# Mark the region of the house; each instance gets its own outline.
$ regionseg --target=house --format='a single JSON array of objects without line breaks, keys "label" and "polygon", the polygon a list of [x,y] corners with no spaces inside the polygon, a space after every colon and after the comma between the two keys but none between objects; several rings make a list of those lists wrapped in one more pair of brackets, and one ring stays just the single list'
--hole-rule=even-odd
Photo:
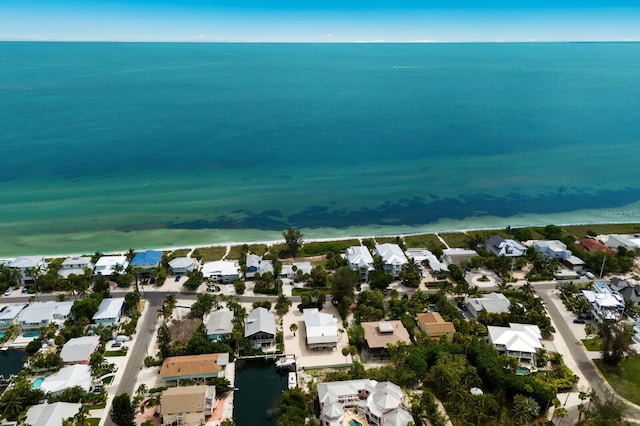
[{"label": "house", "polygon": [[367,350],[369,354],[375,357],[384,358],[388,357],[387,349],[388,345],[392,344],[403,343],[408,345],[412,343],[408,332],[399,319],[390,321],[370,322],[363,322],[361,325],[364,331],[364,338]]},{"label": "house", "polygon": [[351,269],[359,273],[361,278],[366,280],[370,272],[374,271],[374,265],[373,258],[368,248],[364,246],[354,246],[347,248],[346,255],[348,263]]},{"label": "house", "polygon": [[514,257],[518,257],[523,256],[526,252],[526,247],[519,242],[511,239],[505,239],[499,235],[491,235],[489,239],[485,243],[485,248],[491,253],[497,256]]},{"label": "house", "polygon": [[144,270],[151,269],[158,267],[161,263],[163,254],[161,251],[151,250],[148,250],[136,253],[133,259],[131,260],[130,265],[135,268],[146,269]]},{"label": "house", "polygon": [[585,264],[581,259],[573,255],[571,251],[567,249],[566,245],[560,241],[556,240],[534,240],[532,243],[532,247],[538,252],[546,255],[553,259],[557,259],[567,268],[571,271],[579,271],[584,270]]},{"label": "house", "polygon": [[77,364],[64,367],[55,374],[46,377],[39,388],[46,394],[56,395],[60,394],[65,390],[77,386],[88,392],[91,388],[92,381],[91,370],[89,366],[84,364]]},{"label": "house", "polygon": [[624,299],[625,303],[632,302],[636,304],[640,304],[640,287],[636,284],[632,284],[627,280],[615,277],[610,279],[609,286],[612,291],[618,292]]},{"label": "house", "polygon": [[229,363],[229,353],[225,353],[179,356],[165,358],[163,362],[159,373],[161,382],[165,385],[173,384],[180,385],[180,380],[191,379],[199,383],[205,383],[208,378],[225,377],[226,367]]},{"label": "house", "polygon": [[273,262],[272,260],[263,260],[261,255],[248,254],[246,261],[246,265],[247,269],[245,275],[246,278],[253,278],[257,273],[262,275],[267,272],[274,273]]},{"label": "house", "polygon": [[220,260],[221,261],[208,262],[204,264],[201,271],[205,279],[211,279],[223,283],[228,283],[236,281],[240,279],[240,267],[236,261]]},{"label": "house", "polygon": [[303,309],[303,314],[306,333],[306,343],[308,348],[316,350],[329,349],[333,349],[337,347],[338,335],[337,319],[332,315],[319,312],[317,308]]},{"label": "house", "polygon": [[371,425],[386,426],[405,426],[413,424],[414,420],[410,414],[402,405],[403,393],[400,387],[390,382],[379,382],[369,379],[360,379],[332,382],[318,383],[317,387],[320,410],[320,421],[322,426],[342,426],[348,410],[350,413],[354,408],[365,417],[367,422]]},{"label": "house", "polygon": [[398,277],[404,265],[408,264],[408,260],[401,248],[396,244],[386,243],[384,244],[379,244],[375,245],[376,254],[381,257],[384,263],[384,272],[395,278]]},{"label": "house", "polygon": [[535,367],[536,363],[536,352],[543,347],[541,340],[541,333],[538,325],[510,323],[509,327],[487,326],[489,343],[493,345],[496,350],[509,356],[517,358],[519,362],[525,361],[529,362],[531,366]]},{"label": "house", "polygon": [[592,316],[599,322],[608,321],[616,322],[620,320],[624,311],[625,306],[625,302],[623,298],[618,292],[611,289],[605,281],[595,281],[590,290],[582,290],[583,297],[585,297],[589,303]]},{"label": "house", "polygon": [[460,266],[463,261],[470,261],[473,257],[478,256],[477,252],[473,250],[460,248],[451,248],[443,250],[443,261],[448,265],[455,264]]},{"label": "house", "polygon": [[6,330],[19,323],[19,315],[22,311],[28,305],[24,304],[18,304],[14,305],[5,306],[0,309],[0,330]]},{"label": "house", "polygon": [[640,247],[639,241],[635,238],[629,238],[625,236],[617,234],[610,234],[607,241],[606,245],[610,248],[614,250],[618,250],[618,247],[623,247],[629,250],[634,250]]},{"label": "house", "polygon": [[213,413],[217,403],[215,386],[198,385],[194,386],[185,386],[170,388],[162,392],[160,400],[160,413],[162,417],[162,424],[175,424],[188,426],[192,425],[195,426],[205,424]]},{"label": "house", "polygon": [[310,262],[295,262],[290,266],[286,266],[282,268],[281,275],[283,278],[294,279],[298,278],[298,271],[303,274],[310,274],[313,268]]},{"label": "house", "polygon": [[66,320],[71,317],[71,308],[74,302],[70,301],[62,302],[56,302],[50,301],[46,302],[34,303],[26,307],[19,313],[17,321],[20,326],[21,331],[31,331],[38,330],[52,322],[57,322],[62,323]]},{"label": "house", "polygon": [[260,307],[249,313],[245,320],[245,324],[244,337],[252,341],[255,348],[267,347],[272,345],[275,341],[276,333],[275,315],[264,308]]},{"label": "house", "polygon": [[63,345],[60,355],[64,365],[83,364],[88,364],[92,354],[97,350],[100,345],[100,336],[85,336],[77,338],[72,338]]},{"label": "house", "polygon": [[27,411],[24,423],[31,426],[59,426],[63,424],[62,420],[73,419],[83,405],[79,403],[59,402],[49,404],[45,402],[45,403],[31,406]]},{"label": "house", "polygon": [[467,303],[468,311],[472,316],[474,318],[478,318],[479,315],[483,310],[489,313],[502,313],[509,312],[511,303],[502,293],[491,293],[479,298],[469,298]]},{"label": "house", "polygon": [[608,247],[595,239],[591,238],[582,239],[578,240],[578,245],[582,248],[587,251],[602,251],[611,254],[616,254],[615,250]]},{"label": "house", "polygon": [[118,323],[122,314],[123,314],[125,298],[106,298],[101,301],[97,312],[93,315],[92,319],[95,324],[102,325],[109,327]]},{"label": "house", "polygon": [[206,323],[206,331],[208,339],[211,341],[227,340],[231,338],[233,327],[234,312],[229,310],[218,310],[210,313]]},{"label": "house", "polygon": [[71,274],[78,275],[85,275],[87,269],[92,270],[94,266],[91,261],[91,257],[77,256],[68,256],[62,263],[58,271],[58,275],[65,279],[67,279]]},{"label": "house", "polygon": [[94,270],[94,275],[102,275],[108,277],[116,272],[120,273],[125,271],[129,264],[129,263],[125,255],[115,255],[113,256],[103,256],[96,262]]},{"label": "house", "polygon": [[17,269],[19,272],[18,283],[22,286],[32,284],[35,282],[35,276],[38,272],[42,274],[46,272],[47,265],[43,256],[25,256],[23,257],[19,257],[7,263],[5,266],[12,269]]},{"label": "house", "polygon": [[195,268],[195,262],[192,258],[188,257],[178,257],[169,261],[169,267],[172,275],[180,275],[185,274]]},{"label": "house", "polygon": [[445,321],[438,312],[417,313],[417,321],[420,328],[432,339],[438,339],[445,335],[448,341],[451,341],[456,330],[452,322]]},{"label": "house", "polygon": [[405,253],[407,257],[414,259],[414,261],[422,264],[426,261],[428,264],[430,269],[435,272],[440,271],[448,271],[448,266],[444,263],[439,260],[433,253],[426,249],[417,249],[408,249]]}]

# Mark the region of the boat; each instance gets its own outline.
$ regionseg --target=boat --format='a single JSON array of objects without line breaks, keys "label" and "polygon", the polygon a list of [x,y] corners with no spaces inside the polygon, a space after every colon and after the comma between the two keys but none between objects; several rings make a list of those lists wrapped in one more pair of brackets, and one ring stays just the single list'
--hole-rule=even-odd
[{"label": "boat", "polygon": [[295,372],[290,372],[288,376],[288,389],[293,389],[297,387],[297,373]]},{"label": "boat", "polygon": [[3,347],[1,348],[0,349],[2,351],[6,351],[10,349],[7,347]]},{"label": "boat", "polygon": [[294,357],[286,357],[278,360],[275,363],[276,368],[285,368],[295,364],[296,361]]}]

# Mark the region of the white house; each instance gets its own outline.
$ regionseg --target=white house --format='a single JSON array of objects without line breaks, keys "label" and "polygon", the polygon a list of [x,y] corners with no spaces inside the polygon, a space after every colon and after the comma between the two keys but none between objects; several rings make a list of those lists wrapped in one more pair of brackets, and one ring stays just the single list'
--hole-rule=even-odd
[{"label": "white house", "polygon": [[372,255],[367,247],[362,245],[360,246],[354,246],[347,248],[346,255],[348,263],[351,269],[359,273],[362,278],[366,279],[369,273],[374,270],[374,263]]},{"label": "white house", "polygon": [[90,391],[92,381],[91,370],[89,366],[84,364],[75,364],[63,368],[56,373],[46,377],[39,388],[46,394],[51,394],[55,395],[61,393],[65,390],[72,387],[79,386],[86,391]]},{"label": "white house", "polygon": [[169,267],[173,275],[178,275],[185,274],[189,271],[193,270],[195,267],[195,262],[192,258],[188,257],[177,257],[169,262]]},{"label": "white house", "polygon": [[572,271],[579,271],[584,269],[585,263],[579,258],[572,254],[571,250],[568,250],[566,245],[560,241],[556,240],[534,240],[532,243],[532,247],[538,252],[542,253],[554,259],[558,259],[561,263]]},{"label": "white house", "polygon": [[81,275],[85,275],[86,268],[93,269],[94,266],[92,262],[90,257],[78,256],[68,256],[62,263],[58,273],[62,278],[68,278],[70,274]]},{"label": "white house", "polygon": [[52,322],[57,322],[62,323],[71,316],[71,308],[74,302],[70,301],[60,302],[49,301],[49,302],[34,303],[24,308],[18,315],[18,321],[21,331],[31,331],[38,330]]},{"label": "white house", "polygon": [[273,260],[263,260],[262,256],[255,255],[250,253],[247,257],[246,262],[247,270],[245,274],[246,278],[253,278],[256,273],[263,274],[267,272],[274,272],[273,264]]},{"label": "white house", "polygon": [[19,270],[20,274],[18,278],[19,284],[22,286],[35,283],[35,279],[34,272],[38,271],[41,273],[46,273],[47,265],[43,256],[22,256],[24,257],[19,257],[7,263],[6,267]]},{"label": "white house", "polygon": [[121,273],[128,267],[129,263],[125,255],[115,255],[113,256],[103,256],[97,261],[95,266],[94,273],[96,275],[110,276],[119,269]]},{"label": "white house", "polygon": [[281,276],[284,278],[293,279],[297,278],[298,271],[304,274],[310,274],[313,268],[310,262],[295,262],[290,266],[284,266],[281,272]]},{"label": "white house", "polygon": [[519,242],[511,239],[505,239],[499,235],[491,235],[489,239],[485,243],[485,247],[488,251],[497,256],[514,257],[518,257],[523,256],[526,252],[526,247]]},{"label": "white house", "polygon": [[50,403],[44,403],[31,406],[28,410],[26,414],[25,424],[32,426],[59,426],[62,424],[62,420],[73,419],[80,409],[83,404],[77,403],[59,402],[48,404]]},{"label": "white house", "polygon": [[306,332],[306,342],[309,349],[332,349],[337,346],[338,334],[337,319],[332,315],[319,312],[317,308],[303,309],[303,314]]},{"label": "white house", "polygon": [[403,266],[407,264],[408,261],[403,251],[397,244],[386,243],[376,245],[375,248],[376,254],[381,257],[384,263],[384,268],[385,272],[395,278],[399,276]]},{"label": "white house", "polygon": [[591,290],[582,290],[583,295],[589,303],[592,315],[598,322],[608,321],[612,321],[616,322],[620,320],[624,311],[625,305],[624,299],[617,291],[613,291],[606,282],[597,281],[593,283]]},{"label": "white house", "polygon": [[97,350],[100,345],[100,336],[85,336],[77,338],[71,338],[64,344],[60,354],[64,365],[83,364],[88,364],[92,354]]},{"label": "white house", "polygon": [[538,325],[510,323],[509,327],[487,326],[489,343],[493,345],[496,350],[510,356],[517,358],[520,363],[523,360],[528,361],[534,368],[536,364],[536,351],[544,346],[541,343],[542,336]]},{"label": "white house", "polygon": [[422,264],[425,260],[429,264],[429,268],[434,272],[439,271],[448,271],[448,265],[442,262],[430,251],[426,249],[412,248],[413,249],[408,249],[405,253],[407,257],[414,259],[414,261]]},{"label": "white house", "polygon": [[606,243],[607,246],[615,250],[619,247],[623,247],[627,249],[633,250],[639,248],[640,248],[640,244],[639,244],[637,239],[633,238],[629,238],[625,236],[617,234],[610,234]]},{"label": "white house", "polygon": [[92,319],[95,324],[102,325],[109,327],[118,323],[123,312],[125,298],[106,298],[101,301],[97,312],[93,315]]},{"label": "white house", "polygon": [[462,261],[467,261],[478,255],[476,251],[468,249],[458,248],[443,249],[443,261],[448,265],[455,264],[459,266]]},{"label": "white house", "polygon": [[205,279],[211,279],[225,283],[233,282],[240,279],[240,267],[236,261],[220,260],[221,261],[208,262],[204,264],[201,270]]},{"label": "white house", "polygon": [[500,313],[509,312],[511,304],[508,298],[501,293],[491,293],[479,298],[469,298],[467,304],[469,313],[476,319],[483,310],[489,313]]},{"label": "white house", "polygon": [[13,305],[5,306],[0,309],[0,330],[4,330],[8,329],[14,325],[18,323],[18,318],[21,311],[28,305],[22,304]]}]

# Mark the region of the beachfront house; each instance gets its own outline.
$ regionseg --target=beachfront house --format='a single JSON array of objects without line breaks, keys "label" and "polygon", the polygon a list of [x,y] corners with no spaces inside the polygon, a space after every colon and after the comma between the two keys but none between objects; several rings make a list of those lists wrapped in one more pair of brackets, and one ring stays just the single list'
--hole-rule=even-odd
[{"label": "beachfront house", "polygon": [[31,426],[57,426],[62,424],[62,420],[73,420],[74,417],[79,411],[83,404],[77,403],[62,402],[46,403],[30,406],[26,414],[26,419],[24,419],[24,424]]},{"label": "beachfront house", "polygon": [[624,298],[616,291],[612,290],[606,281],[595,281],[590,290],[582,290],[583,297],[589,302],[591,314],[598,322],[608,321],[615,322],[620,321],[624,312],[625,304]]},{"label": "beachfront house", "polygon": [[390,320],[391,321],[367,322],[361,323],[364,333],[365,346],[367,351],[372,357],[381,358],[388,358],[388,345],[402,343],[408,345],[412,344],[409,334],[401,321],[395,320]]},{"label": "beachfront house", "polygon": [[610,248],[614,250],[618,250],[618,247],[622,247],[628,250],[634,250],[640,247],[640,239],[636,238],[633,238],[617,234],[610,234],[607,241],[606,245]]},{"label": "beachfront house", "polygon": [[229,310],[220,310],[209,313],[206,323],[206,331],[208,340],[213,341],[228,340],[232,337],[233,326],[234,312]]},{"label": "beachfront house", "polygon": [[276,331],[275,315],[262,307],[260,307],[255,309],[247,315],[245,322],[244,337],[250,340],[255,348],[269,347],[275,343]]},{"label": "beachfront house", "polygon": [[382,258],[384,265],[384,272],[397,279],[404,265],[408,264],[408,261],[403,251],[397,244],[386,243],[384,244],[379,244],[375,245],[376,254]]},{"label": "beachfront house", "polygon": [[195,268],[195,262],[193,258],[187,257],[178,257],[169,261],[169,266],[171,274],[176,275],[186,275],[187,273]]},{"label": "beachfront house", "polygon": [[59,395],[67,389],[78,386],[88,393],[90,391],[92,382],[91,370],[89,366],[84,364],[77,364],[64,367],[54,374],[47,376],[41,384],[40,389],[46,394],[54,396]]},{"label": "beachfront house", "polygon": [[421,330],[425,332],[431,339],[439,339],[444,336],[448,341],[451,341],[456,330],[453,322],[445,321],[438,312],[426,312],[424,313],[418,313],[416,316],[417,322]]},{"label": "beachfront house", "polygon": [[159,374],[163,386],[167,386],[171,385],[180,386],[180,381],[189,379],[201,384],[206,384],[208,379],[220,377],[225,377],[226,372],[226,368],[229,363],[229,353],[221,353],[194,355],[169,357],[164,359]]},{"label": "beachfront house", "polygon": [[187,426],[196,426],[206,424],[217,405],[216,392],[215,386],[199,385],[194,386],[185,386],[170,388],[162,392],[160,400],[160,413],[162,417],[161,424],[175,424]]},{"label": "beachfront house", "polygon": [[22,332],[35,331],[53,322],[62,323],[71,317],[71,308],[74,302],[71,301],[61,302],[48,301],[48,302],[33,303],[22,310],[18,316],[18,323]]},{"label": "beachfront house", "polygon": [[550,258],[559,260],[565,267],[574,272],[584,270],[585,262],[579,258],[573,255],[571,251],[567,249],[567,245],[557,240],[534,240],[532,243],[532,247],[538,252],[544,254]]},{"label": "beachfront house", "polygon": [[100,336],[85,336],[76,338],[72,338],[67,341],[62,348],[60,355],[64,365],[84,364],[88,364],[92,354],[100,347]]},{"label": "beachfront house", "polygon": [[488,334],[487,340],[497,351],[518,359],[519,364],[530,363],[529,367],[536,367],[536,354],[537,350],[543,348],[541,340],[542,338],[540,330],[538,326],[529,324],[510,323],[509,327],[487,326]]},{"label": "beachfront house", "polygon": [[145,270],[156,268],[161,265],[162,257],[163,252],[154,250],[147,250],[145,251],[137,252],[131,261],[130,266],[134,268],[139,268]]},{"label": "beachfront house", "polygon": [[121,273],[125,271],[129,264],[126,256],[122,255],[114,255],[112,256],[103,256],[99,258],[95,265],[94,271],[94,275],[102,275],[106,277],[110,277],[114,273]]},{"label": "beachfront house", "polygon": [[94,266],[91,260],[91,257],[81,256],[69,256],[63,261],[59,270],[58,271],[58,275],[65,279],[66,279],[72,274],[80,276],[86,274],[87,270],[92,270]]},{"label": "beachfront house", "polygon": [[367,246],[359,246],[354,246],[347,248],[346,255],[348,263],[351,269],[359,273],[362,280],[367,280],[370,272],[374,271],[374,263],[373,258]]},{"label": "beachfront house", "polygon": [[473,257],[478,256],[477,252],[473,250],[460,248],[451,248],[443,250],[443,261],[448,265],[454,264],[460,266],[463,262],[470,261]]},{"label": "beachfront house", "polygon": [[255,255],[253,254],[249,254],[246,259],[246,270],[245,277],[248,279],[254,278],[257,273],[261,275],[268,272],[274,273],[273,262],[272,260],[263,260],[262,256]]},{"label": "beachfront house", "polygon": [[435,273],[442,271],[443,272],[448,272],[448,265],[442,262],[430,251],[426,249],[422,248],[411,248],[406,250],[405,255],[406,253],[407,258],[412,258],[416,262],[420,264],[428,264],[429,268]]},{"label": "beachfront house", "polygon": [[10,328],[15,325],[19,322],[18,318],[23,309],[29,305],[23,304],[17,304],[5,306],[0,309],[0,330],[4,331]]},{"label": "beachfront house", "polygon": [[469,298],[467,303],[468,311],[472,317],[477,319],[480,313],[483,311],[490,313],[505,313],[510,311],[511,303],[508,298],[501,293],[491,293],[479,298]]},{"label": "beachfront house", "polygon": [[313,268],[310,262],[295,262],[291,265],[283,266],[281,273],[281,277],[290,279],[295,280],[299,275],[297,274],[310,274]]},{"label": "beachfront house", "polygon": [[337,319],[332,315],[319,312],[317,308],[303,309],[303,315],[306,333],[306,343],[308,348],[314,350],[334,349],[337,347],[338,337]]},{"label": "beachfront house", "polygon": [[400,387],[390,382],[379,382],[369,379],[358,379],[333,382],[318,383],[317,387],[320,410],[320,422],[322,426],[341,426],[345,424],[362,424],[366,423],[378,426],[406,426],[415,422],[408,411],[402,406],[403,392]]},{"label": "beachfront house", "polygon": [[204,278],[217,281],[223,283],[230,283],[240,279],[241,270],[237,261],[221,260],[220,261],[208,262],[204,264],[201,271]]},{"label": "beachfront house", "polygon": [[491,235],[489,239],[485,241],[485,248],[491,253],[497,256],[514,257],[512,258],[523,256],[526,252],[526,247],[519,242],[512,239],[505,239],[499,235]]},{"label": "beachfront house", "polygon": [[123,314],[125,298],[106,298],[101,301],[97,312],[93,315],[92,320],[95,324],[109,327],[119,323],[121,315]]},{"label": "beachfront house", "polygon": [[601,251],[611,254],[616,254],[615,250],[612,249],[604,244],[593,238],[587,238],[578,240],[578,245],[583,249],[590,252]]},{"label": "beachfront house", "polygon": [[19,257],[5,264],[6,267],[17,270],[19,272],[18,277],[18,284],[22,286],[33,284],[35,283],[35,279],[37,275],[46,273],[47,265],[43,256],[22,256],[24,257]]}]

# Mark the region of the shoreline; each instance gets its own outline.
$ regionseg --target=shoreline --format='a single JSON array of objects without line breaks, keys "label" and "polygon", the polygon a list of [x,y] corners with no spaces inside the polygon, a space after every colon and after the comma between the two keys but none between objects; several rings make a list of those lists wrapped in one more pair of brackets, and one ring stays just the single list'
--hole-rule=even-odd
[{"label": "shoreline", "polygon": [[[355,239],[365,239],[386,238],[399,236],[403,237],[423,235],[434,235],[452,233],[461,233],[478,232],[496,230],[502,230],[506,227],[471,227],[473,228],[450,229],[444,229],[435,231],[386,233],[381,234],[337,236],[333,237],[304,238],[304,229],[300,229],[303,233],[303,239],[304,243],[315,242],[340,241]],[[177,250],[205,248],[210,247],[220,247],[263,244],[268,246],[284,243],[284,238],[278,239],[253,241],[249,240],[241,241],[202,243],[190,245],[186,244],[182,244],[175,246],[156,247],[136,248],[135,251],[154,250],[165,252],[171,252]],[[628,222],[588,222],[566,223],[550,223],[559,227],[579,226],[636,225],[640,225],[640,222],[632,221]],[[91,252],[74,253],[38,254],[48,258],[62,258],[72,256],[92,255]],[[128,249],[101,252],[105,255],[119,255],[126,254]],[[543,227],[547,225],[534,225],[522,226],[518,225],[513,227],[514,229],[523,228],[532,228]],[[0,256],[0,259],[11,259],[19,256]]]}]

